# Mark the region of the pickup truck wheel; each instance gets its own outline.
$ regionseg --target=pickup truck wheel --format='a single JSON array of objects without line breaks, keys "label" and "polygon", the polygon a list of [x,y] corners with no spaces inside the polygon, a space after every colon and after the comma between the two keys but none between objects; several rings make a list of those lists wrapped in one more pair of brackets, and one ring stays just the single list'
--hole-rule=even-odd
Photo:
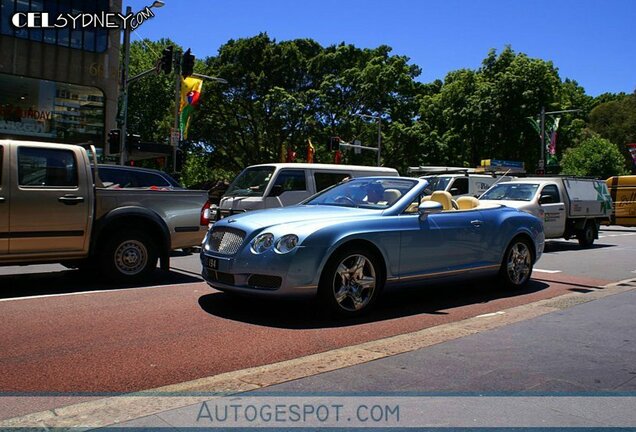
[{"label": "pickup truck wheel", "polygon": [[577,238],[580,246],[587,248],[592,246],[594,242],[596,235],[596,225],[593,221],[588,221],[583,229],[577,234]]},{"label": "pickup truck wheel", "polygon": [[328,308],[331,312],[344,317],[354,317],[367,312],[375,303],[384,285],[384,277],[381,264],[376,256],[368,251],[360,248],[347,248],[340,251],[330,259],[322,273],[318,292],[320,299]]},{"label": "pickup truck wheel", "polygon": [[527,240],[520,238],[516,238],[511,243],[506,250],[499,274],[500,283],[507,289],[519,289],[525,287],[529,281],[533,270],[533,259],[532,250]]},{"label": "pickup truck wheel", "polygon": [[137,281],[142,279],[155,269],[157,264],[157,253],[154,243],[147,234],[137,231],[126,231],[117,234],[106,241],[105,245],[100,258],[100,266],[107,277],[117,281]]}]

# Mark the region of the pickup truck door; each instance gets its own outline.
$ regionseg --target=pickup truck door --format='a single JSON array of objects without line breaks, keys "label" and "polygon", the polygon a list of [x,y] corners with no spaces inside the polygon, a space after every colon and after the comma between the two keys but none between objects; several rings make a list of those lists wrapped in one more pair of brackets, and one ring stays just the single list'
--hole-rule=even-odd
[{"label": "pickup truck door", "polygon": [[8,178],[9,180],[8,169],[9,165],[8,156],[5,146],[0,144],[0,255],[4,255],[8,253],[9,245],[9,198],[8,193],[10,189],[8,186]]},{"label": "pickup truck door", "polygon": [[93,202],[92,195],[92,180],[87,159],[81,148],[66,147],[62,148],[33,144],[19,144],[11,147],[12,166],[14,170],[11,182],[11,201],[9,227],[11,235],[9,249],[9,254],[35,254],[74,253],[88,250],[89,236]]},{"label": "pickup truck door", "polygon": [[566,214],[564,202],[557,186],[549,183],[542,188],[539,194],[539,203],[544,212],[544,229],[546,238],[558,238],[563,236],[565,230]]}]

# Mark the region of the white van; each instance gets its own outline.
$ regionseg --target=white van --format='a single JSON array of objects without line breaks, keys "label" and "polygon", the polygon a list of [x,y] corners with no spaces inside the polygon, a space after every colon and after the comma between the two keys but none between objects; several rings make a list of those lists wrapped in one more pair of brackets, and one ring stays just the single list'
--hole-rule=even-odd
[{"label": "white van", "polygon": [[398,171],[392,168],[361,166],[329,164],[283,163],[271,163],[251,166],[243,170],[230,185],[220,201],[216,214],[215,221],[233,214],[254,210],[281,207],[297,204],[320,191],[338,183],[346,178],[373,176],[399,176]]},{"label": "white van", "polygon": [[450,192],[454,197],[467,196],[479,197],[495,183],[507,182],[513,180],[515,177],[505,176],[498,176],[478,174],[453,174],[429,175],[420,177],[429,181],[429,187],[430,193],[440,190]]}]

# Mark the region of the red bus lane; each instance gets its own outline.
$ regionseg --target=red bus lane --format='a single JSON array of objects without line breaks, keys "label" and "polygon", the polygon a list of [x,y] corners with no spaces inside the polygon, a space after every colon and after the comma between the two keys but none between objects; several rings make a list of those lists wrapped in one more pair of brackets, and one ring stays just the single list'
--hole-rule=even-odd
[{"label": "red bus lane", "polygon": [[515,294],[493,289],[488,279],[472,283],[425,286],[419,289],[401,289],[387,293],[373,313],[361,320],[342,320],[321,316],[311,302],[265,301],[232,297],[212,290],[202,283],[34,298],[14,299],[0,302],[0,325],[2,329],[0,357],[0,390],[6,392],[131,392],[281,361],[414,331],[577,291],[592,289],[610,282],[572,277],[562,274],[536,273],[527,290]]}]

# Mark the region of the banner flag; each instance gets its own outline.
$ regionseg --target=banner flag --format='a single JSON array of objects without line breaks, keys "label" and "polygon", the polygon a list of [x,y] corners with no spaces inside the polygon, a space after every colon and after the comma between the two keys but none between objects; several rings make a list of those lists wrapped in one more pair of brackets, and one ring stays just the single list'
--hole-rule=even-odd
[{"label": "banner flag", "polygon": [[182,77],[181,90],[180,113],[180,128],[182,139],[188,139],[188,131],[192,114],[193,114],[195,107],[198,105],[202,88],[203,81],[197,78],[190,77],[183,79]]},{"label": "banner flag", "polygon": [[307,157],[307,163],[313,163],[314,161],[315,149],[312,143],[310,138],[308,138]]}]

